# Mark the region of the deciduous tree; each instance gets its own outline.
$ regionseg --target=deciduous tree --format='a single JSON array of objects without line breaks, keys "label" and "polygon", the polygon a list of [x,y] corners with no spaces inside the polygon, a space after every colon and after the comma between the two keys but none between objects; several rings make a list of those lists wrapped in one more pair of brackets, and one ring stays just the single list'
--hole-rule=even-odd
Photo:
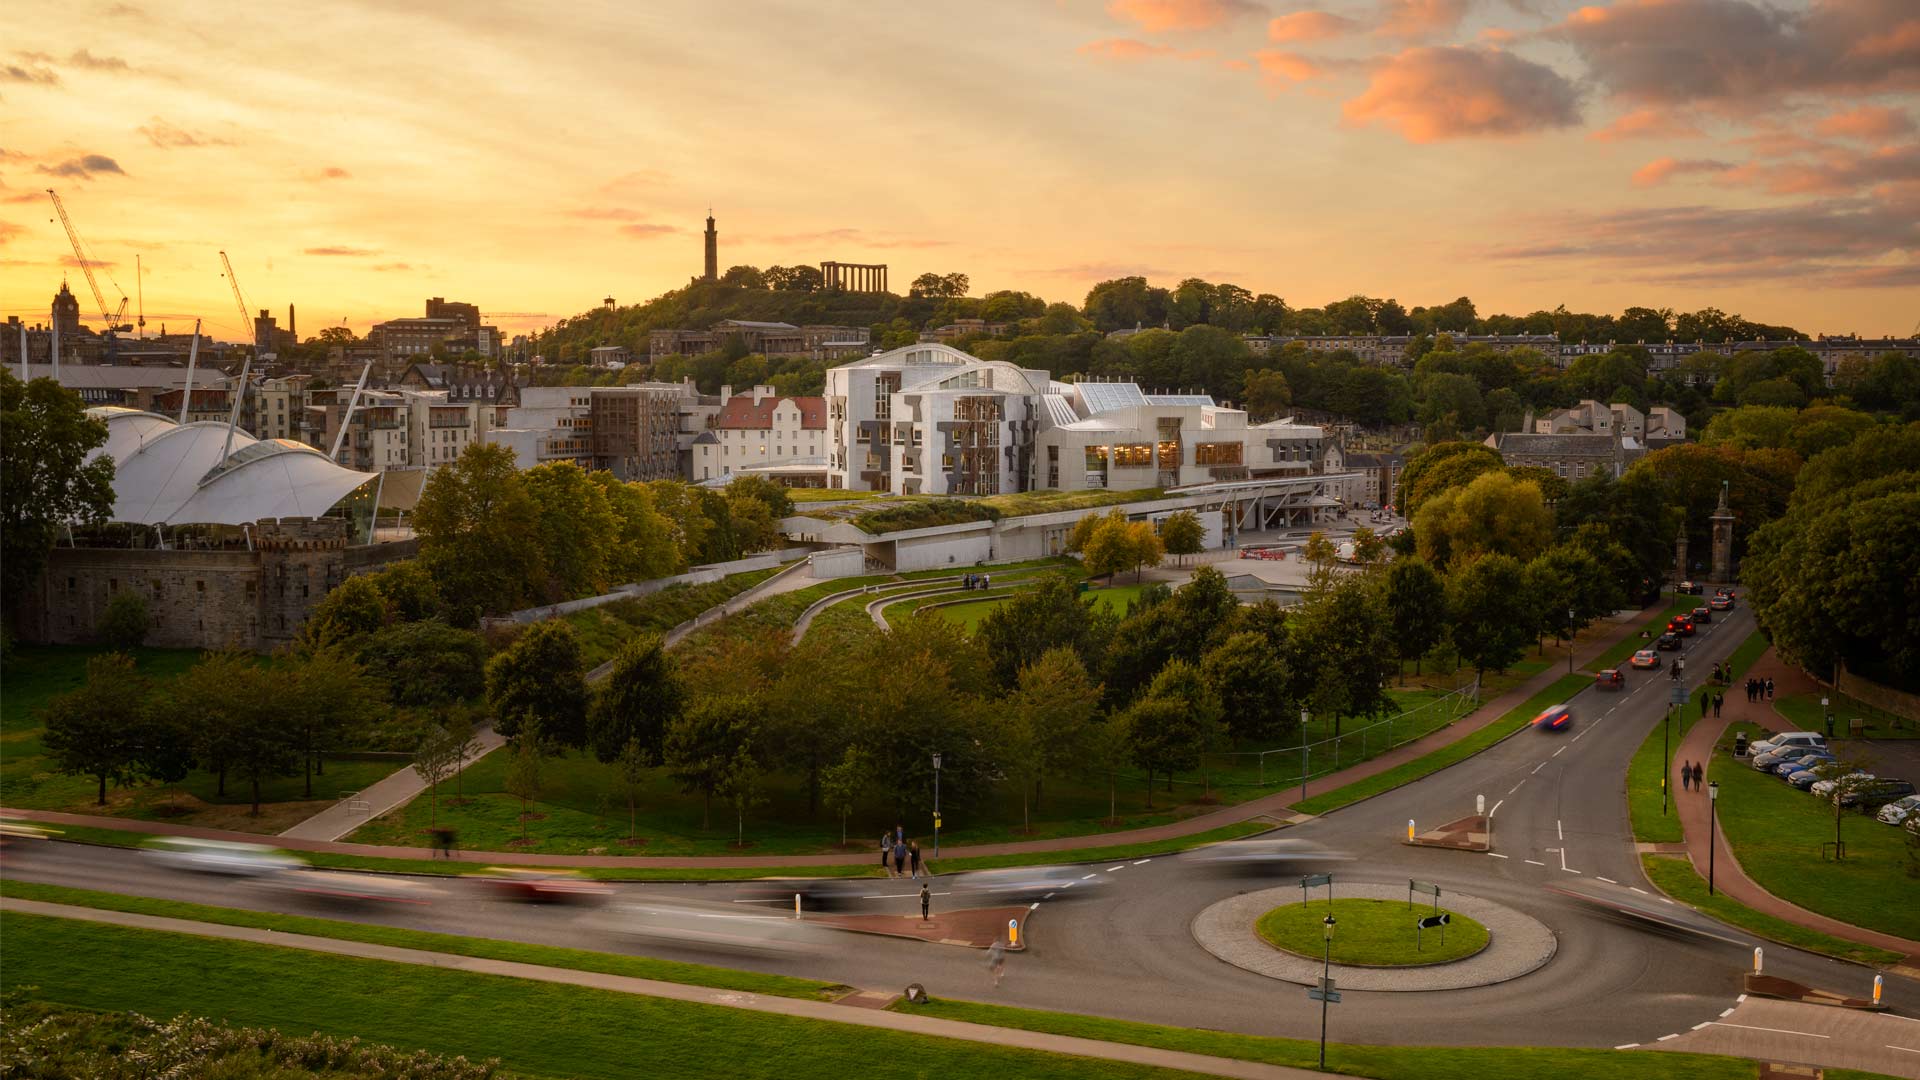
[{"label": "deciduous tree", "polygon": [[1482,675],[1487,670],[1505,670],[1519,659],[1536,622],[1525,589],[1522,564],[1508,555],[1485,555],[1453,570],[1448,579],[1448,600],[1451,638],[1460,657]]},{"label": "deciduous tree", "polygon": [[139,731],[148,707],[146,680],[140,675],[130,655],[117,652],[96,656],[88,660],[86,682],[79,688],[57,696],[49,703],[44,718],[44,747],[59,773],[90,777],[97,782],[97,804],[105,806],[108,783],[124,786],[140,775]]},{"label": "deciduous tree", "polygon": [[545,620],[531,625],[486,664],[486,697],[495,718],[495,730],[508,738],[518,738],[523,730],[534,730],[553,747],[579,747],[586,744],[586,693],[581,649],[569,623],[561,620]]},{"label": "deciduous tree", "polygon": [[1159,538],[1166,553],[1181,557],[1202,552],[1204,543],[1204,529],[1196,514],[1189,510],[1182,510],[1168,515],[1160,521]]},{"label": "deciduous tree", "polygon": [[423,488],[412,519],[420,542],[422,563],[438,584],[455,624],[470,625],[479,615],[510,610],[528,598],[530,583],[546,581],[547,571],[542,547],[541,511],[528,492],[511,450],[497,444],[473,443],[452,463],[432,471]]},{"label": "deciduous tree", "polygon": [[670,774],[686,792],[698,792],[702,798],[702,830],[709,828],[711,797],[727,786],[740,758],[750,745],[760,707],[753,698],[735,693],[703,697],[668,726],[664,743],[664,758]]},{"label": "deciduous tree", "polygon": [[1394,562],[1388,574],[1385,599],[1389,623],[1389,634],[1396,655],[1401,661],[1414,660],[1418,675],[1421,659],[1438,644],[1446,633],[1447,609],[1444,583],[1428,564],[1417,559],[1402,558]]},{"label": "deciduous tree", "polygon": [[686,706],[687,692],[660,635],[642,634],[624,641],[605,677],[594,687],[587,717],[588,744],[601,762],[612,762],[635,743],[648,763],[659,763],[666,731]]},{"label": "deciduous tree", "polygon": [[0,591],[9,600],[22,596],[39,578],[57,533],[71,523],[102,521],[114,505],[114,463],[106,456],[86,463],[86,455],[106,441],[106,424],[87,416],[80,397],[47,377],[24,384],[10,371],[0,370]]}]

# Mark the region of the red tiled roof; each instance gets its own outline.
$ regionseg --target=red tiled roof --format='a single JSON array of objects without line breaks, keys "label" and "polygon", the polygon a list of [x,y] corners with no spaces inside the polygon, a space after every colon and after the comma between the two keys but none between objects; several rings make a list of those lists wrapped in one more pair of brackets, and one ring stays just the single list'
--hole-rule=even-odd
[{"label": "red tiled roof", "polygon": [[773,427],[773,412],[781,401],[791,401],[800,410],[802,429],[825,430],[825,399],[819,396],[797,397],[766,396],[756,406],[750,393],[733,396],[722,409],[714,426],[725,429],[764,430]]}]

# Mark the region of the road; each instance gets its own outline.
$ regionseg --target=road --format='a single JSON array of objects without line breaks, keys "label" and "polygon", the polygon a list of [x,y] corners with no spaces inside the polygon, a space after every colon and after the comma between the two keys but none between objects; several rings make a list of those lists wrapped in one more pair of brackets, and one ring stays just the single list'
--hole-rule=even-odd
[{"label": "road", "polygon": [[[1573,882],[1599,883],[1659,901],[1640,869],[1627,817],[1624,776],[1630,756],[1664,716],[1670,679],[1664,672],[1631,672],[1623,692],[1583,691],[1571,700],[1576,725],[1563,734],[1526,731],[1431,777],[1286,831],[1355,856],[1335,871],[1337,880],[1402,885],[1411,877],[1508,905],[1547,924],[1559,938],[1556,957],[1533,974],[1491,987],[1430,993],[1348,993],[1333,1015],[1334,1037],[1346,1041],[1401,1044],[1554,1045],[1605,1047],[1649,1043],[1717,1021],[1736,1003],[1753,946],[1765,944],[1769,974],[1865,996],[1872,971],[1756,939],[1731,926],[1712,937],[1658,927],[1546,890]],[[889,989],[920,981],[932,994],[1183,1026],[1296,1037],[1317,1037],[1320,1011],[1300,989],[1222,963],[1197,945],[1188,928],[1199,911],[1234,892],[1290,883],[1290,876],[1254,882],[1203,875],[1190,854],[1084,868],[1098,879],[1040,904],[1031,917],[1029,951],[1012,959],[1004,985],[995,991],[978,952],[868,935],[844,935],[833,952],[795,957],[650,944],[648,954]],[[334,906],[231,881],[166,869],[129,850],[52,843],[7,866],[8,876],[80,887],[589,949],[639,950],[608,935],[591,910],[520,905],[496,898],[472,881],[438,881],[432,905]],[[1402,843],[1408,818],[1432,825],[1472,813],[1481,794],[1494,814],[1493,854],[1417,848]],[[1687,643],[1689,685],[1696,684],[1752,630],[1752,618],[1740,609]],[[622,885],[617,896],[740,902],[752,886],[714,883]],[[866,910],[906,913],[917,905],[917,886],[874,879]],[[1886,993],[1899,1015],[1920,1018],[1920,982],[1888,975]],[[1920,1068],[1919,1022],[1911,1054]]]}]

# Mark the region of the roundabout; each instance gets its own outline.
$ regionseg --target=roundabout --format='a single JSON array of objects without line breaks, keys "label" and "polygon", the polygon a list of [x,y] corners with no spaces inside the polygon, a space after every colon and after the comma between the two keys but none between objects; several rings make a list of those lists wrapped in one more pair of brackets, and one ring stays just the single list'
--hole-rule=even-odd
[{"label": "roundabout", "polygon": [[[1329,972],[1342,989],[1386,991],[1435,991],[1488,986],[1525,976],[1551,961],[1558,945],[1554,933],[1538,920],[1502,904],[1453,891],[1441,897],[1441,908],[1459,921],[1450,927],[1444,954],[1436,930],[1423,931],[1417,950],[1413,934],[1415,921],[1434,912],[1431,903],[1408,906],[1406,886],[1340,882],[1332,912],[1337,921],[1333,947],[1336,956],[1342,953],[1342,931],[1352,929],[1347,963],[1334,962]],[[1191,924],[1192,937],[1215,958],[1256,974],[1302,985],[1316,985],[1322,974],[1322,920],[1329,911],[1324,897],[1303,903],[1299,888],[1290,886],[1239,894],[1206,907]],[[1423,960],[1429,948],[1445,959]]]}]

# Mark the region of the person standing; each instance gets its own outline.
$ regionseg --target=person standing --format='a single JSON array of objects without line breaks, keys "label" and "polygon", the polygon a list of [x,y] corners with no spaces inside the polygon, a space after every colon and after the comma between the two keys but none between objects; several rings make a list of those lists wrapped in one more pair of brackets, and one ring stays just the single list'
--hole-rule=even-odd
[{"label": "person standing", "polygon": [[922,853],[917,841],[910,841],[907,848],[911,877],[917,879],[920,875],[922,859]]},{"label": "person standing", "polygon": [[1770,677],[1765,680],[1765,694],[1766,700],[1770,702],[1774,699],[1775,693],[1775,683]]},{"label": "person standing", "polygon": [[891,868],[891,856],[892,846],[890,834],[883,832],[879,842],[880,862],[883,870],[887,871],[889,878],[893,876]]},{"label": "person standing", "polygon": [[1700,701],[1700,716],[1703,720],[1709,711],[1711,695],[1703,688]]},{"label": "person standing", "polygon": [[1004,943],[997,938],[988,949],[987,966],[996,988],[1000,985],[1004,972],[1006,956],[1006,948]]},{"label": "person standing", "polygon": [[1724,702],[1724,693],[1716,692],[1713,699],[1713,717],[1720,718],[1722,714],[1722,709]]},{"label": "person standing", "polygon": [[904,841],[896,840],[893,850],[894,868],[894,877],[906,876],[907,871],[908,851]]}]

